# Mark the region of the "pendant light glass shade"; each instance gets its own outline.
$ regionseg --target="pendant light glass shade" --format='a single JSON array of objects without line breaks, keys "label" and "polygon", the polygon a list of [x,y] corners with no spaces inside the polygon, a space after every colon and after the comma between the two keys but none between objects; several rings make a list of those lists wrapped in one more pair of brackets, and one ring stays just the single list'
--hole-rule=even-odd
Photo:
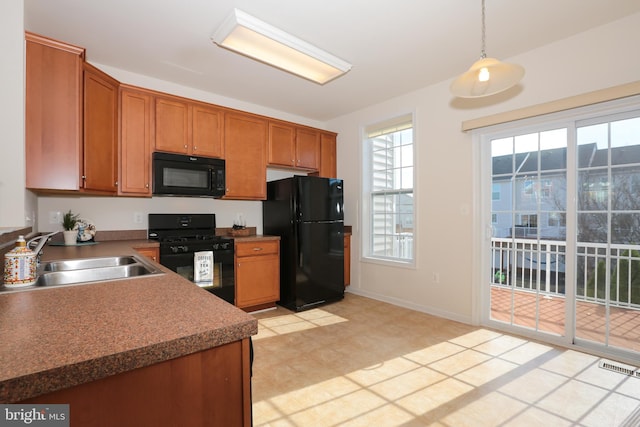
[{"label": "pendant light glass shade", "polygon": [[477,61],[470,67],[468,71],[458,77],[451,83],[450,88],[451,93],[455,96],[463,98],[477,98],[492,95],[506,90],[516,85],[523,77],[525,73],[524,68],[518,65],[502,62],[494,58],[487,58],[485,52],[486,27],[485,26],[485,0],[482,0],[482,42],[481,59]]},{"label": "pendant light glass shade", "polygon": [[525,73],[524,68],[518,65],[502,62],[494,58],[481,58],[472,65],[469,70],[455,79],[450,86],[450,90],[453,95],[463,98],[474,98],[492,95],[508,89],[514,86],[521,80]]}]

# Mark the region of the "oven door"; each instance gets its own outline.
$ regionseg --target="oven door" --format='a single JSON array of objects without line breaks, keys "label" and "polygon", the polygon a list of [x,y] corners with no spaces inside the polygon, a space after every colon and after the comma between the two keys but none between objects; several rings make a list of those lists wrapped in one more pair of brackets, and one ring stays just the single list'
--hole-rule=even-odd
[{"label": "oven door", "polygon": [[[213,250],[213,282],[198,283],[196,284],[230,303],[235,305],[234,264],[234,258],[233,249],[226,250]],[[161,245],[160,263],[175,272],[189,281],[194,282],[194,252],[201,251],[212,250],[211,246],[207,247],[199,247],[195,250],[189,245],[189,251],[176,253],[169,247],[164,249]],[[188,246],[171,244],[175,248],[179,251]]]}]

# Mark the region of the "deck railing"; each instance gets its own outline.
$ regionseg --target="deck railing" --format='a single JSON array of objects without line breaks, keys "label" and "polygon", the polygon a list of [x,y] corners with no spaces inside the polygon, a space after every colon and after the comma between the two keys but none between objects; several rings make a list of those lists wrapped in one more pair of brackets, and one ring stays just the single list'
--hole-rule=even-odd
[{"label": "deck railing", "polygon": [[[578,242],[577,246],[576,283],[576,300],[605,304],[607,300],[611,306],[640,309],[640,246],[629,245]],[[494,286],[511,287],[521,290],[535,291],[554,296],[565,294],[565,281],[566,245],[564,241],[503,238],[492,238],[492,275],[491,282]]]}]

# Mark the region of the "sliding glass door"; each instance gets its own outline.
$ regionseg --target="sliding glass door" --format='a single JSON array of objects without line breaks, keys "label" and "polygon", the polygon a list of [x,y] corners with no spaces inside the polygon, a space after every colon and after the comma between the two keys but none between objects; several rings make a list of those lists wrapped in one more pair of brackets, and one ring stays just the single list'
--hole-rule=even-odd
[{"label": "sliding glass door", "polygon": [[579,123],[577,129],[577,156],[578,176],[577,185],[576,308],[575,336],[577,340],[583,340],[604,345],[640,351],[640,116],[635,112],[620,116]]},{"label": "sliding glass door", "polygon": [[491,326],[523,331],[539,337],[637,357],[640,353],[640,110],[637,104],[614,114],[589,114],[588,118],[577,116],[545,124],[539,120],[535,125],[482,135],[485,164],[484,180],[488,183],[483,194],[488,236],[484,243],[482,279],[484,300],[483,319]]},{"label": "sliding glass door", "polygon": [[529,133],[491,140],[492,187],[491,202],[491,224],[490,317],[495,320],[529,329],[560,335],[565,335],[565,272],[567,196],[567,129],[560,128]]}]

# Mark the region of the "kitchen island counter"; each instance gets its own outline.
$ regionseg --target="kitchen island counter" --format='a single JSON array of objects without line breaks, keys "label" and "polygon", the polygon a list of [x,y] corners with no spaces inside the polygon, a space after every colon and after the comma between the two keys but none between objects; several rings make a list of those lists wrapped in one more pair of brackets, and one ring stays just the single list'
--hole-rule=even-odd
[{"label": "kitchen island counter", "polygon": [[[0,403],[15,402],[119,374],[245,339],[257,333],[257,322],[254,318],[165,268],[158,265],[166,274],[61,287],[44,288],[0,294]],[[95,245],[67,247],[45,246],[43,260],[115,256],[135,254],[135,248],[152,247],[158,243],[143,240],[101,242]]]}]

